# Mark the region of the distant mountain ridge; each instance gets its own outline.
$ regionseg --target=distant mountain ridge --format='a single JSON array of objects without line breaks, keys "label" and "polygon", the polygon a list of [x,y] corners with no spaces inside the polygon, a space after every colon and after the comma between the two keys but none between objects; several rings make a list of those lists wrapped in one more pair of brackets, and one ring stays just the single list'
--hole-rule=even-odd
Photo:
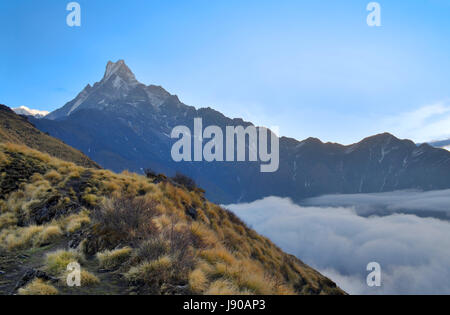
[{"label": "distant mountain ridge", "polygon": [[190,162],[174,163],[170,154],[171,147],[175,140],[169,137],[174,126],[183,125],[193,129],[193,118],[202,117],[204,126],[215,125],[220,127],[241,125],[245,127],[252,124],[241,119],[231,119],[210,108],[197,109],[182,103],[176,95],[171,95],[160,86],[140,84],[124,61],[114,63],[109,62],[102,80],[92,86],[88,85],[76,98],[43,119],[30,119],[38,128],[60,139],[84,152],[103,167],[118,171],[126,169],[139,172],[148,167],[169,174],[180,171],[194,178],[207,192],[208,198],[219,203],[248,202],[271,195],[291,198],[298,203],[305,198],[323,194],[380,192],[407,189],[433,190],[450,188],[450,152],[424,144],[417,147],[412,141],[399,139],[389,134],[382,134],[367,138],[358,143],[348,146],[330,143],[322,143],[319,139],[311,138],[301,141],[284,137],[280,138],[280,166],[278,172],[261,174],[258,162],[213,162]]},{"label": "distant mountain ridge", "polygon": [[28,116],[32,116],[36,118],[42,118],[49,114],[49,112],[47,111],[43,111],[39,110],[31,109],[25,106],[19,106],[21,107],[11,109],[17,114],[20,115]]},{"label": "distant mountain ridge", "polygon": [[443,148],[450,151],[450,139],[446,139],[448,140],[444,140],[432,142],[428,143],[434,147],[441,148]]}]

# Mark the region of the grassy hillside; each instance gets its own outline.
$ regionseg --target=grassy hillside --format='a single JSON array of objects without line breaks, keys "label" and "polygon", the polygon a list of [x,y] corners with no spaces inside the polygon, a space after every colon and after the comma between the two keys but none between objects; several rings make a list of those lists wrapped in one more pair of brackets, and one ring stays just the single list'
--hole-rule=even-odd
[{"label": "grassy hillside", "polygon": [[32,148],[49,154],[63,160],[73,162],[81,166],[93,168],[99,168],[98,164],[89,159],[89,158],[79,151],[65,144],[61,141],[50,136],[40,131],[36,128],[25,118],[14,113],[11,109],[4,105],[0,105],[0,142],[7,142],[26,145]]},{"label": "grassy hillside", "polygon": [[[0,294],[29,294],[344,294],[334,283],[294,257],[284,253],[267,239],[259,235],[240,221],[234,214],[206,200],[201,190],[187,182],[171,180],[162,175],[145,177],[130,173],[116,174],[106,170],[87,169],[17,144],[0,144],[0,271]],[[75,261],[82,265],[81,287],[66,286],[67,265]]]}]

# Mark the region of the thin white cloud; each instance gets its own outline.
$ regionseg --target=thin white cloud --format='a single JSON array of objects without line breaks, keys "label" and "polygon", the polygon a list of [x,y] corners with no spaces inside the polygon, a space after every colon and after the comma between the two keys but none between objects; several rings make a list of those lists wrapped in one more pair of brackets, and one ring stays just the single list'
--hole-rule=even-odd
[{"label": "thin white cloud", "polygon": [[[450,222],[429,218],[422,218],[412,215],[394,214],[381,217],[359,217],[352,208],[310,207],[302,207],[294,204],[288,199],[270,197],[248,204],[231,205],[227,207],[238,215],[258,232],[268,237],[286,251],[295,255],[305,262],[336,281],[338,285],[351,294],[450,294],[450,232]],[[366,285],[367,264],[373,261],[380,263],[382,268],[382,288],[371,288]]]},{"label": "thin white cloud", "polygon": [[426,217],[434,217],[440,219],[450,220],[450,189],[446,190],[428,191],[427,192],[419,191],[401,191],[380,193],[358,194],[345,194],[325,195],[308,199],[303,202],[303,205],[312,206],[351,207],[358,215],[364,216],[377,215],[389,215],[394,213],[413,214]]},{"label": "thin white cloud", "polygon": [[450,138],[450,106],[449,102],[441,102],[431,105],[424,106],[416,110],[385,119],[382,123],[385,129],[399,137],[411,139],[418,143],[436,141]]}]

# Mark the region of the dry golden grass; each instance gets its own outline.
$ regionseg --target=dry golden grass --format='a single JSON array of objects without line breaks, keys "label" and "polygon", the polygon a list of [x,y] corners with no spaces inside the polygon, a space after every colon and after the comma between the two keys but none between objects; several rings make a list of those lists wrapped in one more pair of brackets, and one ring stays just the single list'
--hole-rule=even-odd
[{"label": "dry golden grass", "polygon": [[[95,242],[90,239],[83,239],[79,248],[89,255],[96,255],[99,268],[108,269],[120,268],[128,281],[162,285],[185,282],[194,294],[253,294],[342,293],[339,289],[326,285],[327,279],[295,258],[285,254],[271,242],[250,229],[233,214],[205,200],[200,190],[189,190],[164,181],[156,185],[148,178],[127,172],[116,174],[106,170],[85,169],[69,162],[64,162],[22,146],[0,143],[0,153],[4,155],[14,152],[38,171],[26,178],[0,202],[0,246],[9,250],[39,246],[48,242],[55,242],[82,229],[95,236]],[[65,272],[68,264],[74,261],[83,262],[83,256],[77,251],[58,251],[46,255],[45,270],[59,276]],[[33,209],[40,208],[54,196],[58,202],[54,205],[56,214],[63,213],[40,226],[31,224],[21,227],[17,226],[18,218],[25,218],[33,222]],[[198,219],[193,219],[186,214],[187,207],[195,207]],[[8,156],[7,162],[0,154],[0,165],[16,161]],[[68,207],[79,207],[73,212],[64,212]],[[83,187],[81,192],[77,187]]]},{"label": "dry golden grass", "polygon": [[25,288],[20,288],[18,291],[19,295],[56,295],[58,294],[58,290],[53,286],[47,283],[40,279],[35,279],[24,287]]},{"label": "dry golden grass", "polygon": [[132,253],[132,248],[128,247],[123,248],[110,251],[108,250],[98,253],[97,254],[97,258],[99,262],[100,267],[106,269],[113,269],[121,265],[129,259]]},{"label": "dry golden grass", "polygon": [[[81,283],[79,284],[83,287],[88,287],[97,285],[100,283],[100,279],[96,276],[90,272],[84,269],[81,269],[80,274]],[[67,278],[70,272],[71,271],[64,271],[60,277],[60,282],[61,280],[62,285],[66,285],[67,282]]]},{"label": "dry golden grass", "polygon": [[49,172],[45,174],[44,178],[49,181],[53,183],[61,181],[62,177],[62,176],[58,171],[54,170],[50,170]]},{"label": "dry golden grass", "polygon": [[39,245],[50,243],[60,238],[63,234],[63,233],[60,227],[56,225],[51,225],[44,227],[44,229],[40,232],[39,232],[33,241],[34,242],[34,246],[41,246]]},{"label": "dry golden grass", "polygon": [[[0,199],[0,213],[4,213],[8,212],[7,204],[4,200]],[[1,181],[1,177],[0,179]]]},{"label": "dry golden grass", "polygon": [[213,264],[217,262],[223,262],[228,265],[232,265],[236,263],[236,260],[234,256],[224,248],[216,247],[210,249],[204,250],[200,252],[200,256],[210,263]]},{"label": "dry golden grass", "polygon": [[85,270],[82,270],[81,273],[81,286],[93,286],[99,284],[100,282],[99,278],[93,274]]},{"label": "dry golden grass", "polygon": [[1,215],[0,216],[0,230],[1,230],[8,227],[16,225],[18,221],[17,217],[12,213],[5,213]]},{"label": "dry golden grass", "polygon": [[62,274],[67,270],[67,266],[72,262],[76,262],[80,264],[84,261],[83,255],[77,251],[73,250],[68,251],[64,250],[58,250],[58,251],[46,254],[45,266],[45,270],[50,273],[56,276],[60,276]]},{"label": "dry golden grass", "polygon": [[1,152],[0,153],[0,164],[5,165],[7,165],[9,162],[8,156],[5,153]]},{"label": "dry golden grass", "polygon": [[143,281],[149,283],[156,282],[159,280],[163,280],[168,278],[171,267],[173,262],[171,256],[162,256],[156,260],[148,262],[145,262],[135,267],[131,267],[129,271],[125,274],[125,278],[132,282]]},{"label": "dry golden grass", "polygon": [[25,248],[33,246],[35,238],[44,230],[44,226],[37,226],[34,225],[26,227],[20,228],[18,227],[5,229],[1,231],[0,236],[0,247],[2,247],[10,250],[19,249]]},{"label": "dry golden grass", "polygon": [[191,224],[191,232],[200,239],[201,239],[202,243],[206,245],[207,247],[211,247],[218,243],[219,243],[217,236],[211,229],[207,228],[207,226],[201,223],[195,222]]},{"label": "dry golden grass", "polygon": [[70,215],[62,218],[57,221],[57,223],[61,229],[70,234],[76,232],[81,229],[81,228],[90,224],[91,220],[89,216],[89,212],[86,210],[84,210],[79,213]]},{"label": "dry golden grass", "polygon": [[231,281],[224,279],[221,279],[214,281],[209,288],[205,293],[207,295],[238,295],[242,294],[237,287]]},{"label": "dry golden grass", "polygon": [[83,196],[83,200],[89,205],[93,207],[95,207],[99,204],[97,203],[98,199],[97,196],[93,194],[87,194]]},{"label": "dry golden grass", "polygon": [[191,289],[193,293],[198,294],[200,294],[204,292],[208,287],[208,279],[205,274],[201,269],[196,269],[190,273],[189,278],[189,284]]}]

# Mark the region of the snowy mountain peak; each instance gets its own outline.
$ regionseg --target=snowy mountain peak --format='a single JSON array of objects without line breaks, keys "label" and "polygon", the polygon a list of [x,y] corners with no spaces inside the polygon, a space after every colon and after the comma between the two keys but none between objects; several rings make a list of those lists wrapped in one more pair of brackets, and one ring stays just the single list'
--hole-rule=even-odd
[{"label": "snowy mountain peak", "polygon": [[108,61],[103,79],[102,80],[103,82],[107,81],[116,74],[116,79],[114,80],[118,80],[117,77],[126,82],[131,83],[137,83],[137,81],[134,74],[133,73],[125,63],[124,60],[120,60],[116,62],[114,62]]},{"label": "snowy mountain peak", "polygon": [[49,112],[47,111],[43,111],[27,108],[29,107],[24,106],[20,106],[20,107],[11,109],[17,114],[20,115],[30,116],[34,116],[36,118],[42,118],[49,114]]},{"label": "snowy mountain peak", "polygon": [[[67,103],[61,108],[49,114],[46,118],[51,120],[60,119],[67,117],[78,111],[83,109],[110,110],[121,111],[129,106],[147,108],[151,110],[158,110],[161,105],[169,99],[172,95],[165,90],[160,86],[151,85],[147,86],[137,81],[133,73],[123,60],[119,60],[115,62],[108,61],[104,75],[101,81],[96,83],[92,86],[88,84],[73,100]],[[177,98],[172,101],[178,104],[179,100]]]}]

